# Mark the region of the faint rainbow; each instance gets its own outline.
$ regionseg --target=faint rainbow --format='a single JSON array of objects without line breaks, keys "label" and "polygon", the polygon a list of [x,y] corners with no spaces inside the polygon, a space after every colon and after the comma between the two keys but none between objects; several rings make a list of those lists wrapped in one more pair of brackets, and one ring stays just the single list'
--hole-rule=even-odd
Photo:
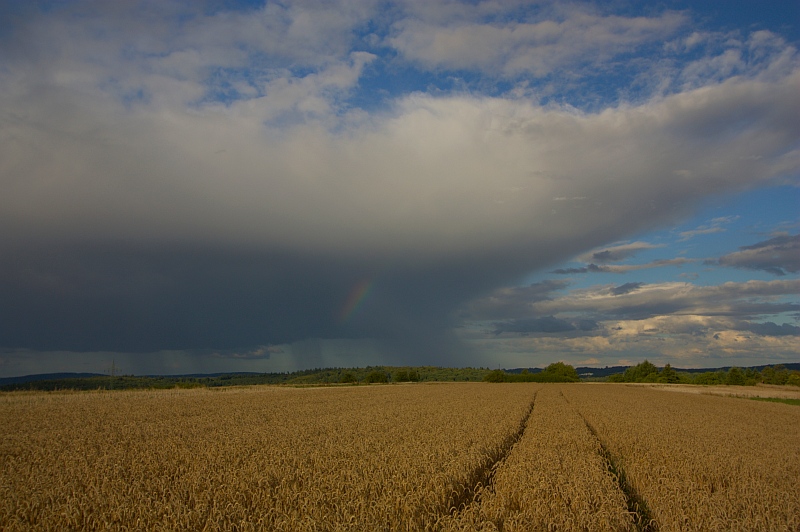
[{"label": "faint rainbow", "polygon": [[369,295],[374,284],[374,279],[365,279],[355,284],[351,290],[344,304],[338,314],[338,320],[340,324],[347,323],[355,314],[362,305]]}]

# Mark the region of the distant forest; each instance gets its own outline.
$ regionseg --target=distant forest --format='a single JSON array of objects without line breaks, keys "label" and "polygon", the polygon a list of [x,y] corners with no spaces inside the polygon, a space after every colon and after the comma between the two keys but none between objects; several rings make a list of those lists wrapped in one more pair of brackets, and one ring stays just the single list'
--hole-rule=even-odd
[{"label": "distant forest", "polygon": [[61,373],[0,379],[0,391],[35,390],[79,390],[150,389],[212,387],[265,384],[299,386],[349,385],[415,382],[462,382],[466,381],[509,382],[577,382],[581,381],[638,382],[715,385],[755,385],[759,383],[800,386],[800,363],[771,366],[757,366],[745,368],[729,367],[701,370],[672,368],[669,364],[660,368],[646,360],[632,367],[576,368],[568,364],[554,363],[545,368],[520,368],[509,370],[482,368],[449,368],[430,366],[404,367],[382,366],[370,366],[362,368],[321,368],[282,373],[238,373],[167,376],[151,376],[80,374]]}]

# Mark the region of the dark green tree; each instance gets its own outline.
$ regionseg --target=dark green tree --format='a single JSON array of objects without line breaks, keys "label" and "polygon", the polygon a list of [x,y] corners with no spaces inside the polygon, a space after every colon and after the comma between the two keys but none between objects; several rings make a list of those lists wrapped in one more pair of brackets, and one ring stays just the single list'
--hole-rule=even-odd
[{"label": "dark green tree", "polygon": [[408,382],[410,379],[408,371],[404,370],[396,370],[392,376],[392,380],[395,382]]},{"label": "dark green tree", "polygon": [[368,384],[373,383],[388,383],[388,376],[385,372],[381,371],[371,371],[366,377],[364,382]]},{"label": "dark green tree", "polygon": [[738,385],[742,386],[745,385],[745,378],[744,374],[740,368],[736,367],[731,367],[728,372],[726,377],[725,384],[730,385]]},{"label": "dark green tree", "polygon": [[501,382],[508,382],[508,375],[503,370],[497,369],[499,370],[493,370],[486,375],[483,380],[486,382],[492,382],[496,383]]},{"label": "dark green tree", "polygon": [[573,366],[560,362],[549,364],[542,373],[547,376],[548,379],[553,379],[549,382],[577,382],[580,380],[576,370]]},{"label": "dark green tree", "polygon": [[658,379],[659,372],[658,368],[647,360],[646,360],[641,363],[626,369],[623,375],[623,382],[654,382]]},{"label": "dark green tree", "polygon": [[659,376],[658,381],[665,383],[678,383],[680,380],[678,373],[674,370],[668,362],[664,367]]},{"label": "dark green tree", "polygon": [[339,380],[340,383],[352,384],[357,383],[357,379],[353,373],[349,372],[344,372],[341,376]]}]

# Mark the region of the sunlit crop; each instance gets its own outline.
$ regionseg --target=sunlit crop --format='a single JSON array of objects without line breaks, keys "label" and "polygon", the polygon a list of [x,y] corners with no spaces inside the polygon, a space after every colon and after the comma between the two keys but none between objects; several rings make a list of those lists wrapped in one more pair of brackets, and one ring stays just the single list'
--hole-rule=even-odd
[{"label": "sunlit crop", "polygon": [[447,529],[523,531],[540,529],[567,530],[635,530],[633,515],[628,512],[626,499],[602,454],[599,442],[590,432],[583,420],[567,402],[558,386],[546,385],[538,393],[525,432],[495,473],[490,485],[480,493],[475,502],[446,521]]},{"label": "sunlit crop", "polygon": [[264,530],[800,530],[800,410],[797,406],[665,391],[624,385],[459,383],[352,386],[305,389],[260,386],[222,389],[56,393],[13,392],[0,395],[0,529]]},{"label": "sunlit crop", "polygon": [[0,425],[4,427],[0,452],[0,527],[7,530],[37,528],[117,528],[201,530],[206,527],[216,529],[333,530],[357,527],[374,530],[419,530],[431,527],[469,487],[476,470],[492,459],[498,446],[514,434],[535,392],[529,385],[500,391],[488,384],[458,385],[451,384],[297,389],[258,387],[230,389],[223,391],[198,390],[53,394],[10,394],[0,397]]},{"label": "sunlit crop", "polygon": [[800,530],[800,408],[789,405],[751,401],[727,397],[682,394],[642,388],[611,385],[585,385],[566,388],[564,394],[593,427],[625,473],[632,487],[647,505],[652,518],[665,530]]}]

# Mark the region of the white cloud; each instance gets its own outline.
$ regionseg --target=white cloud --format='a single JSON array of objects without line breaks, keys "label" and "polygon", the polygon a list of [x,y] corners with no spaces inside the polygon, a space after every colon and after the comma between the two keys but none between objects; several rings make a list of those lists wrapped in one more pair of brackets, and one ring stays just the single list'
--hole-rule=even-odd
[{"label": "white cloud", "polygon": [[630,51],[638,46],[662,40],[673,33],[686,22],[682,14],[669,12],[653,18],[638,17],[604,16],[573,8],[563,10],[552,18],[533,22],[514,22],[490,23],[466,20],[462,16],[453,21],[414,19],[403,20],[395,25],[395,34],[387,41],[408,60],[419,62],[430,68],[442,68],[454,70],[475,70],[496,75],[511,76],[526,74],[541,77],[574,65],[591,65]]}]

